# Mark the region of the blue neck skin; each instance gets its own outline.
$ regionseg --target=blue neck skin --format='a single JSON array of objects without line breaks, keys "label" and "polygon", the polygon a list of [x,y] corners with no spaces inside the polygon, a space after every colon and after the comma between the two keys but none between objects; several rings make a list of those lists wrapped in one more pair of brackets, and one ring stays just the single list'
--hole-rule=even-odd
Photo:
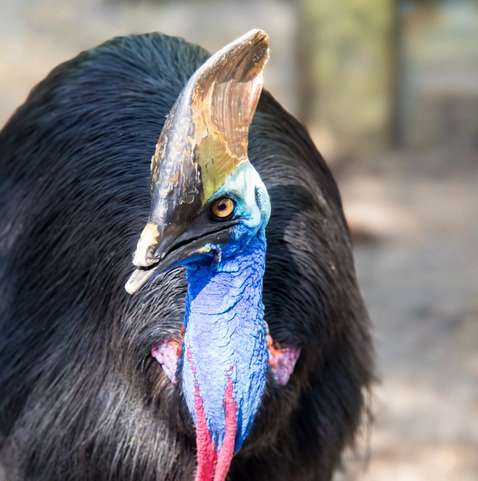
[{"label": "blue neck skin", "polygon": [[232,380],[234,401],[237,405],[237,427],[235,450],[239,449],[247,436],[261,401],[265,387],[268,368],[268,356],[262,292],[265,263],[266,242],[264,229],[260,229],[257,235],[231,257],[207,264],[187,265],[188,294],[186,300],[182,379],[183,389],[189,411],[196,423],[195,388],[199,388],[205,411],[208,428],[213,442],[218,449],[223,442],[225,430],[225,392],[227,383]]}]

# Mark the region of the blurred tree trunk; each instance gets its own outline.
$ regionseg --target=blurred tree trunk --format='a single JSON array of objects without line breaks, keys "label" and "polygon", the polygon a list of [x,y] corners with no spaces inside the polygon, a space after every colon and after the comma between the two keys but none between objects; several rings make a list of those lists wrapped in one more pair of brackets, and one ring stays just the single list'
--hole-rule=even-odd
[{"label": "blurred tree trunk", "polygon": [[306,125],[310,125],[314,118],[314,110],[319,94],[318,79],[316,78],[314,64],[317,47],[317,32],[319,28],[317,15],[314,16],[311,10],[310,0],[296,0],[297,15],[296,40],[296,64],[298,71],[297,79],[298,91],[298,119]]},{"label": "blurred tree trunk", "polygon": [[388,143],[387,135],[390,113],[389,61],[390,11],[394,0],[296,0],[297,10],[297,55],[299,95],[299,116],[323,143],[327,142],[331,150],[356,153],[365,152]]},{"label": "blurred tree trunk", "polygon": [[389,56],[390,61],[389,66],[389,83],[390,87],[389,98],[390,102],[389,123],[389,144],[391,148],[397,149],[403,146],[404,141],[403,120],[403,113],[402,109],[403,101],[403,85],[402,70],[403,66],[402,31],[403,28],[400,9],[400,0],[391,0],[390,17]]}]

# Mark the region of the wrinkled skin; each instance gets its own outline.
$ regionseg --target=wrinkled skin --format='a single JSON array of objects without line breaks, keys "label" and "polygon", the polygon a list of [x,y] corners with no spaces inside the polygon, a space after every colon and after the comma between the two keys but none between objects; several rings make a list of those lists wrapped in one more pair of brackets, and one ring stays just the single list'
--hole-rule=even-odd
[{"label": "wrinkled skin", "polygon": [[[204,50],[174,38],[153,34],[115,39],[58,67],[37,87],[0,133],[0,426],[0,458],[9,480],[22,479],[43,481],[136,480],[190,481],[195,470],[194,431],[178,384],[173,385],[150,354],[152,344],[180,336],[186,287],[183,272],[178,269],[161,276],[132,298],[122,288],[131,270],[131,254],[148,216],[150,160],[165,117],[188,78],[208,55]],[[372,351],[367,315],[356,283],[350,241],[335,181],[302,126],[284,111],[268,93],[263,92],[250,133],[249,157],[267,187],[273,210],[266,233],[268,245],[264,291],[265,318],[273,338],[280,343],[301,348],[302,353],[288,385],[280,386],[270,381],[252,432],[231,466],[230,480],[329,481],[345,446],[352,442],[365,408],[364,392],[372,380]]]}]

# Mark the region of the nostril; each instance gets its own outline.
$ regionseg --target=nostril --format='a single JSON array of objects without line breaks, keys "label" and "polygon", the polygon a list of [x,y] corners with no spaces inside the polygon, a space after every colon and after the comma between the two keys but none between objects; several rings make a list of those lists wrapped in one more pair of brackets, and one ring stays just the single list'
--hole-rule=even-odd
[{"label": "nostril", "polygon": [[133,257],[133,264],[137,267],[148,267],[158,263],[159,259],[154,256],[155,246],[143,248],[139,242]]},{"label": "nostril", "polygon": [[166,254],[167,253],[158,246],[153,246],[155,247],[151,249],[150,255],[151,257],[150,258],[156,263],[160,261],[165,257]]},{"label": "nostril", "polygon": [[138,241],[136,249],[133,258],[133,264],[137,267],[148,267],[158,262],[158,258],[154,255],[158,245],[159,239],[159,233],[157,225],[149,222],[144,228]]}]

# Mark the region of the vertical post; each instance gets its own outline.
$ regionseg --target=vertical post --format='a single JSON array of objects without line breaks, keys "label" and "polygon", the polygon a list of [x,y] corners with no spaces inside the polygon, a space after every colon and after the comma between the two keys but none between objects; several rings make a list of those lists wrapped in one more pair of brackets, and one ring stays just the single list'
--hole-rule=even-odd
[{"label": "vertical post", "polygon": [[390,0],[390,24],[389,47],[389,144],[392,149],[397,149],[403,146],[404,142],[403,113],[403,78],[402,74],[403,62],[402,30],[403,28],[400,7],[401,0]]},{"label": "vertical post", "polygon": [[[400,73],[400,30],[393,36],[390,32],[392,15],[395,22],[399,22],[398,0],[367,0],[367,2],[354,0],[296,0],[298,8],[297,45],[300,117],[312,131],[322,135],[335,149],[354,153],[367,152],[373,147],[389,143],[389,129],[400,137],[401,116],[398,109],[400,105],[400,95],[394,91],[401,87],[397,79],[396,85],[391,83]],[[392,62],[389,58],[389,40],[392,36],[397,42]],[[391,97],[396,98],[396,104],[391,108]],[[398,117],[391,122],[391,111]],[[396,13],[391,15],[392,3]]]},{"label": "vertical post", "polygon": [[297,75],[298,97],[297,101],[298,109],[298,117],[301,122],[308,126],[312,123],[314,117],[318,91],[317,84],[317,77],[315,71],[315,50],[317,47],[317,38],[318,25],[316,25],[313,9],[313,3],[308,0],[296,0],[296,27],[295,42]]}]

